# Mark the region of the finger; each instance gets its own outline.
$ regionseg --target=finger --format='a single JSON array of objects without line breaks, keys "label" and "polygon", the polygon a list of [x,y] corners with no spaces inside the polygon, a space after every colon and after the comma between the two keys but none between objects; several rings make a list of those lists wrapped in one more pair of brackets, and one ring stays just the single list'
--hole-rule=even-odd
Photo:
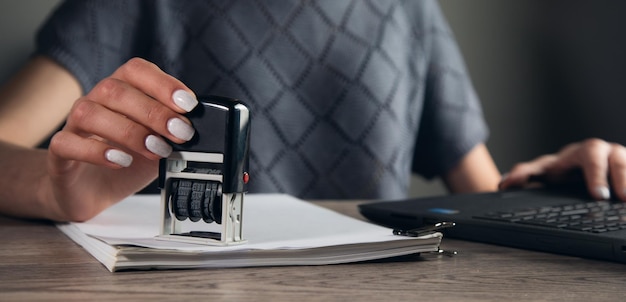
[{"label": "finger", "polygon": [[116,70],[111,77],[119,79],[130,84],[176,112],[182,113],[191,111],[198,103],[195,94],[181,82],[175,78],[161,70],[157,65],[140,58],[133,58]]},{"label": "finger", "polygon": [[608,159],[609,169],[609,173],[612,187],[618,198],[623,201],[626,201],[626,149],[624,146],[617,144],[611,144],[611,151]]},{"label": "finger", "polygon": [[98,83],[88,96],[88,99],[98,103],[106,107],[112,111],[119,113],[146,127],[176,143],[182,143],[189,140],[193,137],[195,131],[188,120],[173,110],[143,93],[127,83],[117,79],[112,78],[108,78]]},{"label": "finger", "polygon": [[160,137],[154,134],[143,126],[97,103],[82,99],[77,102],[69,116],[67,122],[65,129],[78,135],[85,137],[92,135],[100,137],[117,145],[142,155],[149,159],[156,159],[169,156],[172,151],[172,147]]},{"label": "finger", "polygon": [[527,163],[519,163],[514,166],[509,172],[503,174],[502,178],[498,186],[500,190],[518,187],[523,187],[527,183],[529,176],[528,172],[529,168]]},{"label": "finger", "polygon": [[593,197],[600,200],[610,199],[610,193],[608,179],[608,161],[610,150],[611,152],[610,144],[602,140],[596,139],[589,139],[582,143],[581,148],[576,152],[575,159],[580,165],[583,171],[588,190]]},{"label": "finger", "polygon": [[499,187],[500,189],[504,189],[516,187],[523,187],[529,184],[533,178],[544,174],[546,167],[549,167],[557,161],[557,157],[553,155],[544,155],[532,161],[517,164],[508,172],[504,175]]},{"label": "finger", "polygon": [[64,162],[56,160],[54,168],[57,173],[61,173],[71,165],[73,161],[87,162],[95,165],[106,166],[114,169],[126,167],[132,165],[133,156],[121,150],[114,148],[107,144],[98,140],[89,138],[82,137],[74,133],[67,131],[58,131],[52,138],[49,147],[50,154],[60,159],[67,160]]}]

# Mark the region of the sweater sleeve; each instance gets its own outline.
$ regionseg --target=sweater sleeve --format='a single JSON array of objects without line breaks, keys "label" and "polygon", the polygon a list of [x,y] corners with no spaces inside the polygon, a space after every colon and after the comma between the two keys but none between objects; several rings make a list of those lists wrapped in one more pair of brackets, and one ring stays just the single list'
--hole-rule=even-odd
[{"label": "sweater sleeve", "polygon": [[432,178],[444,174],[452,168],[475,146],[486,141],[489,133],[482,111],[479,100],[473,87],[455,39],[438,6],[434,3],[430,10],[432,21],[426,30],[429,41],[425,44],[430,55],[430,59],[426,73],[424,104],[412,165],[413,171],[427,178]]},{"label": "sweater sleeve", "polygon": [[51,58],[69,70],[79,81],[84,92],[91,90],[96,83],[113,73],[115,69],[134,56],[142,56],[141,47],[145,39],[141,37],[141,23],[139,11],[143,5],[143,1],[71,0],[62,3],[48,18],[42,25],[37,33],[35,54]]}]

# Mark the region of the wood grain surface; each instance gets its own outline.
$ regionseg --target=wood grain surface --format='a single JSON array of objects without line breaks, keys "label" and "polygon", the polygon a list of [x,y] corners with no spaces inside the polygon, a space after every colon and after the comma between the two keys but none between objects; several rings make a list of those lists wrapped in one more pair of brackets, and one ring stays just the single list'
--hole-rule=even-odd
[{"label": "wood grain surface", "polygon": [[[128,301],[200,299],[210,301],[466,301],[626,301],[626,265],[448,239],[444,238],[443,248],[457,250],[459,254],[453,257],[434,255],[411,256],[382,261],[351,264],[318,266],[245,268],[157,271],[131,271],[111,273],[94,258],[66,237],[48,222],[20,220],[0,216],[0,301],[80,301],[119,300]],[[356,202],[318,202],[324,206],[357,217]]]}]

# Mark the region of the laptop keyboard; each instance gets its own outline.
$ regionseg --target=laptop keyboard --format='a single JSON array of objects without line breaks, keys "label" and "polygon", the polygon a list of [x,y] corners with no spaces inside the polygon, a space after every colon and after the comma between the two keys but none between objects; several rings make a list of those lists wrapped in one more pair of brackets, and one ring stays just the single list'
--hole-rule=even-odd
[{"label": "laptop keyboard", "polygon": [[590,202],[571,205],[544,207],[525,209],[513,212],[491,212],[474,218],[483,219],[553,228],[559,228],[577,231],[601,233],[626,229],[626,203],[619,202],[615,203],[604,201],[594,201]]}]

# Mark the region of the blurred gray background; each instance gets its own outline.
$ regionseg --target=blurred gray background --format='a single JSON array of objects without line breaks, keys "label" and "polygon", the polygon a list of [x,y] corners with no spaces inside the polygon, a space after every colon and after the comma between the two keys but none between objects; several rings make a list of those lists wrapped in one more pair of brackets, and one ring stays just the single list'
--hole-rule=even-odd
[{"label": "blurred gray background", "polygon": [[[577,0],[535,0],[513,1],[489,0],[440,0],[440,4],[457,38],[477,91],[482,101],[486,118],[492,131],[488,146],[502,173],[511,168],[514,163],[531,159],[541,154],[554,152],[567,143],[594,136],[626,144],[625,120],[623,116],[626,108],[626,45],[622,33],[626,21],[621,21],[626,11],[626,1],[597,0],[593,1]],[[0,49],[0,81],[3,82],[26,61],[32,50],[34,33],[47,15],[60,1],[56,0],[0,0],[0,35],[2,42]],[[416,196],[443,194],[445,191],[439,181],[430,182],[415,177],[411,195]]]}]

